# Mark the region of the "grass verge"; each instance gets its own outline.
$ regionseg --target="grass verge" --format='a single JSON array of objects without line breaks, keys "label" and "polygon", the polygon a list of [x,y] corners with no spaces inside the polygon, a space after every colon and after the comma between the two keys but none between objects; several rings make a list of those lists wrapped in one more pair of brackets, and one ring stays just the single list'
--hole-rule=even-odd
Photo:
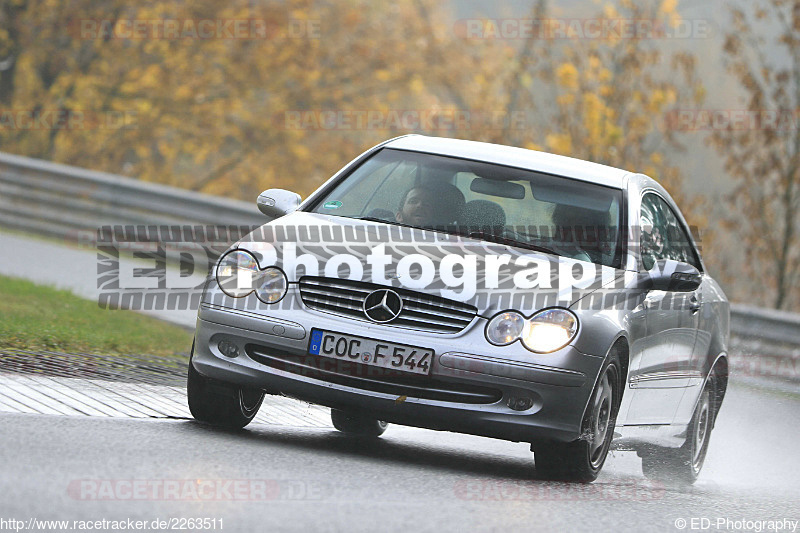
[{"label": "grass verge", "polygon": [[105,354],[169,355],[189,352],[193,336],[184,329],[131,311],[103,310],[93,301],[80,298],[68,291],[37,285],[29,281],[0,276],[0,348]]}]

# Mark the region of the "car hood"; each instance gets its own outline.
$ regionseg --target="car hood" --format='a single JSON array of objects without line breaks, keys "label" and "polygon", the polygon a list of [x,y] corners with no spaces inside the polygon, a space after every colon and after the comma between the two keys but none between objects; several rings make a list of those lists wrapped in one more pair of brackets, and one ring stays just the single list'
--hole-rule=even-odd
[{"label": "car hood", "polygon": [[600,288],[623,287],[624,271],[560,256],[443,233],[357,219],[302,212],[296,212],[263,225],[236,243],[233,248],[249,250],[257,259],[261,268],[275,265],[284,271],[291,284],[306,276],[320,276],[345,279],[409,290],[467,303],[476,307],[479,314],[511,309],[530,312],[557,305],[567,307]]}]

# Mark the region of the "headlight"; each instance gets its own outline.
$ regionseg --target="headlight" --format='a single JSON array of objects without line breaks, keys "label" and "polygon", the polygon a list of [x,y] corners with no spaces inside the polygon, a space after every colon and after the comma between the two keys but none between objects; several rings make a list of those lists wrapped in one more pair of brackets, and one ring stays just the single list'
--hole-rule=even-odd
[{"label": "headlight", "polygon": [[226,295],[236,298],[241,298],[247,296],[255,291],[258,298],[262,301],[269,304],[276,303],[281,300],[286,293],[289,284],[285,275],[278,267],[269,267],[261,271],[258,262],[250,252],[243,250],[234,250],[225,255],[219,262],[216,273],[217,281],[221,289]]},{"label": "headlight", "polygon": [[267,267],[261,274],[256,289],[256,295],[262,301],[268,304],[273,304],[279,302],[287,292],[288,281],[283,271],[275,267]]},{"label": "headlight", "polygon": [[576,335],[578,328],[578,321],[576,316],[567,309],[559,308],[555,308],[542,311],[527,319],[519,313],[514,311],[503,312],[493,317],[486,326],[486,338],[493,344],[501,346],[510,344],[520,339],[525,347],[531,351],[538,353],[547,353],[555,351],[567,345]]},{"label": "headlight", "polygon": [[556,308],[543,311],[536,314],[528,320],[525,330],[521,336],[523,344],[530,350],[539,353],[547,353],[555,351],[567,345],[576,335],[578,328],[578,322],[576,316],[566,309]]},{"label": "headlight", "polygon": [[217,268],[217,281],[220,287],[225,294],[235,298],[239,298],[247,296],[255,289],[256,281],[260,274],[259,267],[256,259],[248,252],[241,250],[234,250],[225,255],[221,260]]},{"label": "headlight", "polygon": [[488,340],[493,344],[501,346],[511,344],[519,338],[525,327],[525,320],[524,316],[516,312],[505,312],[497,315],[490,320],[486,328],[486,335]]}]

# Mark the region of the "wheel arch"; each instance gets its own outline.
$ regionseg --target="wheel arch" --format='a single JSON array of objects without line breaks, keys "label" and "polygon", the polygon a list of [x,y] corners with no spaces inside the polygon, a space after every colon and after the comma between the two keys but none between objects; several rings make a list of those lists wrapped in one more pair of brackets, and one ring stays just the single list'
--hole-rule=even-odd
[{"label": "wheel arch", "polygon": [[[617,412],[614,414],[616,419],[619,408],[622,404],[622,400],[628,379],[628,372],[630,361],[630,351],[627,337],[625,336],[624,332],[620,332],[615,336],[606,353],[603,364],[600,368],[602,370],[605,365],[605,361],[611,354],[616,354],[620,363],[620,383],[617,401]],[[589,407],[592,394],[589,394],[586,405],[584,408],[581,418],[583,420]],[[602,372],[600,370],[595,377],[592,391],[594,391]]]},{"label": "wheel arch", "polygon": [[700,387],[691,412],[695,412],[700,401],[705,388],[711,384],[711,397],[713,413],[712,424],[711,428],[713,429],[721,406],[727,391],[727,387],[729,379],[729,368],[728,353],[722,352],[717,355],[704,378],[703,386]]},{"label": "wheel arch", "polygon": [[613,341],[608,351],[609,354],[616,353],[620,363],[621,375],[621,383],[618,402],[618,408],[621,404],[624,393],[627,388],[629,367],[630,365],[630,346],[627,337],[621,332]]},{"label": "wheel arch", "polygon": [[712,430],[715,424],[716,419],[727,391],[729,376],[729,364],[727,352],[721,352],[717,357],[706,377],[706,384],[711,380],[713,388],[712,392],[712,401],[713,415]]}]

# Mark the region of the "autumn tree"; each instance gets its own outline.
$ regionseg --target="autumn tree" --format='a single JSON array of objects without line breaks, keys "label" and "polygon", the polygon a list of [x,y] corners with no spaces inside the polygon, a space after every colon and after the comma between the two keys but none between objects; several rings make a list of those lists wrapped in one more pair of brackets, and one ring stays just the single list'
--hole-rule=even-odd
[{"label": "autumn tree", "polygon": [[[509,39],[496,34],[491,22],[470,21],[467,33],[441,3],[430,0],[401,0],[392,3],[357,1],[342,4],[300,0],[280,2],[148,0],[134,4],[113,0],[100,4],[90,0],[15,0],[3,16],[14,24],[14,31],[0,37],[0,52],[14,58],[14,72],[0,81],[13,89],[5,107],[13,110],[54,111],[88,116],[79,129],[0,127],[0,149],[205,192],[251,200],[262,189],[281,186],[307,195],[356,153],[388,137],[409,133],[450,136],[546,150],[647,173],[662,182],[675,195],[681,197],[681,173],[666,154],[681,147],[673,131],[660,127],[662,116],[672,107],[688,107],[702,98],[692,55],[674,47],[667,53],[657,33],[550,36],[546,24],[561,15],[544,0],[536,0],[527,18],[540,26],[526,37]],[[129,30],[133,21],[188,22],[199,21],[260,21],[267,34],[238,37],[154,34],[134,35]],[[599,23],[642,20],[667,28],[680,20],[673,0],[614,0],[599,8],[593,19]],[[364,123],[365,112],[379,116],[377,123]],[[415,114],[433,119],[401,120]]]},{"label": "autumn tree", "polygon": [[[257,4],[244,0],[223,3],[207,0],[189,3],[175,0],[129,4],[117,0],[101,4],[87,0],[19,0],[14,22],[17,29],[13,96],[6,106],[12,110],[57,111],[87,117],[79,128],[21,128],[0,124],[0,142],[4,150],[96,169],[107,170],[205,192],[249,199],[267,187],[285,187],[306,195],[358,152],[388,137],[413,132],[453,135],[453,128],[428,130],[424,122],[410,124],[385,119],[393,111],[452,110],[453,93],[438,94],[439,69],[473,70],[480,57],[461,50],[431,62],[433,36],[418,22],[418,4],[408,1],[395,3],[351,2],[343,5],[302,0]],[[219,35],[206,39],[198,36],[157,34],[131,35],[130,26],[135,21],[177,21],[184,30],[188,23],[200,21],[256,21],[266,28],[266,34],[246,34],[241,38]],[[383,116],[376,125],[362,123],[365,111]],[[444,20],[439,7],[425,0],[434,21]],[[503,67],[485,62],[484,74]],[[484,86],[478,86],[479,95],[487,92]],[[322,121],[331,113],[334,121]]]},{"label": "autumn tree", "polygon": [[[669,60],[682,79],[653,75],[667,61],[647,36],[633,38],[555,39],[533,35],[523,42],[460,35],[444,8],[428,0],[407,0],[392,4],[361,2],[338,5],[302,0],[281,3],[152,1],[131,5],[116,0],[99,5],[88,0],[16,0],[13,109],[75,110],[99,119],[81,130],[0,130],[0,141],[11,151],[130,175],[212,193],[249,197],[265,186],[285,186],[306,193],[360,149],[390,136],[413,132],[454,136],[547,149],[601,162],[645,170],[669,185],[676,180],[676,169],[663,161],[653,119],[668,106],[685,100],[693,89],[691,56],[674,54]],[[135,20],[203,20],[265,20],[270,30],[266,38],[134,38],[118,30]],[[446,122],[406,124],[387,121],[382,125],[320,124],[323,112],[367,111],[386,114],[398,110],[467,115],[467,122],[448,126]],[[667,0],[645,7],[621,0],[607,6],[596,18],[649,18],[668,22],[677,15]],[[544,0],[536,3],[530,16],[540,21],[552,16]],[[85,22],[111,22],[103,31],[83,32]],[[522,112],[524,120],[515,124],[509,117]],[[299,35],[286,31],[293,24]]]},{"label": "autumn tree", "polygon": [[[734,30],[726,36],[724,50],[728,68],[743,90],[746,111],[741,120],[727,122],[724,128],[713,128],[709,140],[724,158],[726,171],[736,180],[736,187],[728,202],[728,225],[736,234],[741,245],[738,249],[745,259],[740,266],[744,267],[741,298],[780,309],[798,310],[798,284],[800,272],[800,128],[797,121],[800,104],[800,0],[760,0],[747,8],[732,8]],[[746,279],[758,280],[748,284]]]},{"label": "autumn tree", "polygon": [[[675,2],[670,0],[654,0],[642,2],[620,0],[603,6],[594,19],[598,21],[618,21],[631,27],[623,29],[612,24],[610,31],[588,36],[566,26],[563,39],[553,38],[555,29],[543,25],[544,39],[534,40],[529,51],[534,58],[520,58],[530,66],[522,69],[518,82],[529,86],[521,101],[540,112],[541,126],[527,142],[557,153],[645,173],[659,181],[677,197],[682,198],[682,177],[679,165],[670,161],[666,154],[680,151],[682,146],[676,132],[666,126],[663,119],[671,109],[696,105],[703,97],[703,88],[695,74],[695,59],[691,52],[673,46],[671,52],[666,52],[664,35],[681,21]],[[638,21],[648,21],[646,27],[637,26]],[[576,30],[589,31],[584,24]],[[552,25],[553,19],[544,18]]]},{"label": "autumn tree", "polygon": [[0,4],[0,105],[6,105],[10,103],[13,92],[13,83],[17,57],[20,51],[20,34],[21,30],[20,15],[24,12],[25,0],[6,0]]},{"label": "autumn tree", "polygon": [[[663,184],[677,198],[693,225],[701,227],[704,239],[711,239],[713,228],[705,215],[702,199],[684,195],[681,164],[674,156],[684,150],[680,133],[667,120],[673,110],[696,107],[704,98],[704,89],[696,73],[696,61],[688,46],[707,35],[691,35],[685,43],[676,38],[667,46],[668,37],[682,21],[674,0],[614,1],[599,7],[593,16],[569,17],[545,0],[536,0],[526,18],[518,21],[514,35],[504,35],[500,20],[487,18],[473,31],[462,28],[457,41],[440,38],[431,30],[434,57],[459,57],[458,46],[474,45],[466,52],[474,58],[471,68],[447,69],[447,62],[438,63],[438,79],[431,79],[428,87],[439,87],[440,96],[466,109],[481,109],[500,115],[502,121],[473,124],[470,131],[458,132],[473,139],[548,151],[646,173]],[[500,72],[488,73],[480,66],[501,61],[504,66]],[[591,24],[612,29],[590,35]],[[429,20],[423,4],[419,4],[420,20]]]}]

